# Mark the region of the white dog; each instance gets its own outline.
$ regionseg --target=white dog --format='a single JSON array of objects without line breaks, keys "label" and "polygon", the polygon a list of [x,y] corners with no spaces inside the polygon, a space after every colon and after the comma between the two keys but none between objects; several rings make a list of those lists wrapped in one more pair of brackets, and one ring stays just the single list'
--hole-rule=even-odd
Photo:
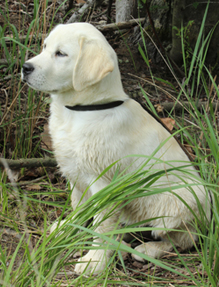
[{"label": "white dog", "polygon": [[[171,165],[176,167],[184,165],[189,159],[178,143],[167,130],[135,101],[127,96],[122,87],[116,54],[104,37],[96,28],[87,23],[75,23],[64,25],[58,25],[45,40],[42,52],[37,56],[27,61],[22,67],[22,78],[28,85],[34,89],[50,93],[52,99],[49,126],[56,158],[63,175],[75,186],[72,195],[72,203],[73,209],[77,206],[84,191],[90,183],[96,179],[104,169],[117,160],[122,159],[119,164],[121,172],[130,165],[129,172],[139,167],[139,160],[133,157],[127,157],[127,155],[143,155],[150,156],[161,143],[167,140],[155,155],[160,161],[151,160],[147,168],[153,168],[165,170],[170,167],[164,162],[172,161]],[[159,184],[169,186],[169,192],[147,196],[143,198],[136,199],[122,210],[123,218],[131,224],[148,219],[157,218],[156,220],[151,220],[150,225],[162,229],[153,231],[154,238],[160,238],[162,241],[153,241],[140,245],[136,249],[140,252],[157,259],[172,249],[172,243],[184,249],[190,248],[198,237],[193,234],[195,230],[193,223],[194,215],[186,205],[176,196],[171,191],[171,186],[180,183],[185,186],[185,182],[192,183],[191,179],[185,178],[184,174],[177,171],[178,175],[168,174],[159,180]],[[199,184],[193,186],[193,194],[189,188],[182,187],[174,191],[188,204],[195,214],[199,214],[197,197],[206,214],[206,218],[210,219],[209,199],[203,186]],[[87,266],[87,271],[97,273],[104,269],[107,263],[107,259],[111,256],[111,251],[97,250],[90,250],[80,261],[76,266],[76,272],[82,273]],[[96,193],[109,184],[116,169],[116,165],[103,176],[92,184],[86,196],[88,197]],[[113,229],[119,217],[118,212],[100,224],[96,231],[102,233]],[[198,179],[198,175],[191,165],[189,169]],[[172,230],[168,232],[161,230],[165,227]],[[178,232],[177,230],[186,230],[190,232]],[[89,262],[88,266],[83,262]],[[82,203],[87,199],[83,198]]]}]

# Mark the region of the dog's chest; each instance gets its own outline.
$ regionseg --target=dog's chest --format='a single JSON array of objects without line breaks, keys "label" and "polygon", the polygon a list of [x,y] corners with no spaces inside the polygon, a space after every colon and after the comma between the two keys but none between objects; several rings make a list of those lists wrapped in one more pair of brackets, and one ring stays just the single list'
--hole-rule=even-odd
[{"label": "dog's chest", "polygon": [[109,129],[110,124],[106,127],[105,120],[109,124],[110,119],[103,115],[93,116],[88,112],[79,113],[67,110],[67,109],[60,113],[55,112],[51,107],[51,114],[49,124],[50,131],[53,143],[53,146],[56,158],[63,174],[71,180],[74,180],[82,174],[86,175],[97,176],[115,160],[117,159],[118,146],[115,142],[111,145],[111,141],[113,136],[113,131]]}]

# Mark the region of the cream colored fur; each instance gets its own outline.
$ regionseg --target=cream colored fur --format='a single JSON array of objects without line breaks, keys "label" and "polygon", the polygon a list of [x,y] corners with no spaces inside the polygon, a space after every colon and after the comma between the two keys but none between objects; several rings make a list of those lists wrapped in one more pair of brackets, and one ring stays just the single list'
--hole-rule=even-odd
[{"label": "cream colored fur", "polygon": [[[56,158],[63,174],[75,187],[72,194],[72,207],[75,209],[79,202],[82,194],[89,184],[96,179],[103,170],[120,158],[120,171],[133,163],[129,171],[134,170],[139,166],[140,161],[133,157],[125,157],[134,154],[150,156],[154,151],[170,134],[149,114],[135,101],[129,98],[124,92],[121,82],[116,55],[102,34],[90,24],[84,23],[74,23],[76,24],[58,25],[45,40],[42,53],[26,62],[33,65],[34,70],[27,74],[22,73],[22,78],[34,89],[50,93],[52,99],[49,126]],[[172,250],[172,242],[183,249],[190,248],[197,237],[191,233],[195,231],[191,223],[194,219],[192,214],[186,206],[175,196],[171,192],[171,185],[179,181],[179,177],[172,175],[166,175],[155,184],[169,187],[170,192],[149,196],[135,200],[122,210],[122,220],[133,223],[156,217],[164,217],[149,221],[152,227],[187,230],[190,232],[166,232],[161,230],[153,231],[154,237],[161,237],[161,242],[150,242],[138,246],[137,250],[152,257],[157,258]],[[162,169],[168,168],[164,161],[172,161],[173,166],[181,166],[183,161],[189,161],[186,155],[172,136],[155,155],[161,162],[150,161],[148,168],[155,164],[153,168]],[[81,261],[90,262],[87,271],[97,273],[104,269],[111,255],[110,251],[99,250],[95,251],[91,250],[76,265],[76,273],[82,273],[87,265]],[[106,110],[81,112],[68,110],[65,106],[96,104],[112,102],[116,100],[123,100],[124,102],[121,106]],[[116,165],[100,179],[92,184],[86,198],[82,202],[109,184],[115,172]],[[199,213],[196,200],[190,191],[184,187],[174,191],[182,197],[195,213]],[[99,225],[96,231],[102,233],[113,229],[120,215],[119,211],[114,215]],[[193,188],[203,208],[206,208],[206,193],[202,185],[197,185]],[[194,174],[199,178],[194,168],[190,167]],[[207,210],[207,219],[211,215]],[[187,177],[182,179],[191,182]],[[139,257],[135,256],[139,260],[143,260]]]}]

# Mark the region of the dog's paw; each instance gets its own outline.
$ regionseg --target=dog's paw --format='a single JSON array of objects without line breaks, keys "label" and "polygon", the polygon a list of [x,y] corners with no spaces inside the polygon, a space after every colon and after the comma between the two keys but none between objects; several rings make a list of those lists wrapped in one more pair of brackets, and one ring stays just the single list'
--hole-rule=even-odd
[{"label": "dog's paw", "polygon": [[165,230],[153,230],[151,233],[151,234],[154,239],[159,239],[165,237],[167,233]]},{"label": "dog's paw", "polygon": [[88,274],[92,274],[95,275],[103,271],[107,265],[108,261],[108,259],[107,252],[103,250],[90,250],[87,254],[79,259],[78,262],[75,267],[75,272],[78,274],[84,273]]},{"label": "dog's paw", "polygon": [[[154,242],[149,242],[139,245],[134,249],[140,253],[144,254],[151,258],[159,258],[163,256],[168,253],[173,248],[171,242],[165,241],[158,241]],[[141,256],[134,254],[132,254],[133,259],[137,260],[138,261],[143,262],[146,260],[141,257]]]}]

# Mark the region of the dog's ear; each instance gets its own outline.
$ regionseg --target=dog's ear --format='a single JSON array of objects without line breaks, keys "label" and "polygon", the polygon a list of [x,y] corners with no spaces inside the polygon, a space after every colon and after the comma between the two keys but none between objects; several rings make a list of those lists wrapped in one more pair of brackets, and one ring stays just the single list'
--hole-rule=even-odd
[{"label": "dog's ear", "polygon": [[79,38],[80,50],[73,73],[73,86],[76,91],[81,91],[89,86],[94,84],[100,81],[111,72],[113,71],[114,67],[114,62],[110,54],[108,46],[103,42],[98,42],[95,40],[88,40],[84,37]]}]

